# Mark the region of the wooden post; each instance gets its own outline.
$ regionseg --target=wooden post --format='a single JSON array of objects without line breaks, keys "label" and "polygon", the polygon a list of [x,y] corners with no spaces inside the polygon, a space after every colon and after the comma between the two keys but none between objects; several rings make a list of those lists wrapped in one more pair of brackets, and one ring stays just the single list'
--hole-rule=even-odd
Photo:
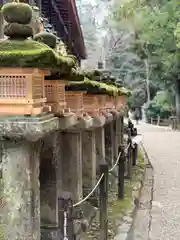
[{"label": "wooden post", "polygon": [[124,118],[122,115],[120,118],[120,144],[123,144],[124,140]]},{"label": "wooden post", "polygon": [[118,149],[118,156],[120,152],[121,152],[121,153],[118,166],[118,199],[123,199],[124,197],[124,180],[125,164],[125,157],[124,146],[125,145],[121,144]]},{"label": "wooden post", "polygon": [[107,240],[108,228],[108,217],[107,213],[108,201],[108,168],[108,164],[103,162],[103,163],[100,164],[100,177],[103,173],[104,175],[100,183],[100,240]]},{"label": "wooden post", "polygon": [[59,198],[58,199],[58,208],[59,212],[58,215],[61,234],[62,239],[64,239],[66,238],[70,240],[72,239],[73,240],[75,236],[74,234],[74,230],[72,214],[73,206],[72,194],[68,192],[62,192]]},{"label": "wooden post", "polygon": [[127,176],[130,180],[132,177],[132,145],[131,134],[131,130],[132,129],[128,128],[128,141],[127,143],[129,147],[128,148],[127,159],[128,157],[128,164],[127,162],[128,166],[128,172]]},{"label": "wooden post", "polygon": [[[135,142],[134,148],[132,150],[132,159],[133,157],[132,162],[133,166],[135,166],[137,161],[138,151],[138,146]],[[134,128],[134,129],[133,133],[134,131],[133,137],[136,137],[137,135],[137,128]]]}]

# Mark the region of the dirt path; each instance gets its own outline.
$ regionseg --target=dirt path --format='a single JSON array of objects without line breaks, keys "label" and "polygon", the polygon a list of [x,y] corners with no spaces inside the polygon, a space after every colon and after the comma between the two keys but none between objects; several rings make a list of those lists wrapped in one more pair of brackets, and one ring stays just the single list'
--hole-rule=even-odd
[{"label": "dirt path", "polygon": [[[154,169],[154,183],[152,209],[150,213],[151,214],[150,229],[150,233],[149,240],[180,240],[180,132],[173,131],[168,128],[154,126],[142,123],[138,127],[139,132],[143,135],[143,143]],[[143,236],[144,233],[139,230],[137,224],[137,234],[131,239],[136,240],[148,240],[147,236]],[[145,219],[142,219],[137,220],[143,223]]]}]

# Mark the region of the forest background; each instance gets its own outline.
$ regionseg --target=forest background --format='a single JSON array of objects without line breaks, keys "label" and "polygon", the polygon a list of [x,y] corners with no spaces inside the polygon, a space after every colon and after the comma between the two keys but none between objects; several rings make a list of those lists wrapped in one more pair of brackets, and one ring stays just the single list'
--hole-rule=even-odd
[{"label": "forest background", "polygon": [[97,61],[102,61],[105,68],[111,71],[112,75],[116,77],[116,81],[131,89],[132,95],[128,100],[128,104],[131,109],[138,107],[143,107],[148,117],[155,117],[159,116],[165,118],[175,114],[180,118],[180,22],[180,4],[179,0],[110,0],[77,0],[77,3],[88,55],[88,59],[83,62],[83,68],[97,68]]}]

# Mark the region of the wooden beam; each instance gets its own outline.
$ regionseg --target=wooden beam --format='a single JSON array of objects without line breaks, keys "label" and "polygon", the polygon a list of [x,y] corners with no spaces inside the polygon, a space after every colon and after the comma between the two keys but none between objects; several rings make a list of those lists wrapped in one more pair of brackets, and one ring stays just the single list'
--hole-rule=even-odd
[{"label": "wooden beam", "polygon": [[80,22],[77,9],[76,5],[75,0],[69,0],[71,3],[72,13],[73,11],[74,15],[73,13],[74,19],[75,20],[77,29],[78,30],[81,41],[80,45],[79,43],[82,52],[81,52],[83,56],[83,58],[86,58],[87,57],[87,53],[86,52],[84,40],[81,27],[80,26]]},{"label": "wooden beam", "polygon": [[62,24],[64,28],[64,30],[67,36],[69,35],[68,31],[65,25],[60,13],[57,7],[55,0],[51,0],[51,3],[59,19],[59,20]]}]

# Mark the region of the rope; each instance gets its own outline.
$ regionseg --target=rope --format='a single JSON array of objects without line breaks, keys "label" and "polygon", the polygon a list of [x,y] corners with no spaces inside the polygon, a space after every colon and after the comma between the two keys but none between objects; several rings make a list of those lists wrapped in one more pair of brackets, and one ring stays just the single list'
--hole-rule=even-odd
[{"label": "rope", "polygon": [[[114,165],[109,171],[110,172],[112,172],[116,167],[118,163],[122,152],[121,151],[118,155],[117,159]],[[129,143],[125,150],[125,154],[127,152],[130,146],[130,143]]]},{"label": "rope", "polygon": [[130,146],[130,143],[129,143],[125,150],[125,152],[126,154]]},{"label": "rope", "polygon": [[117,159],[114,165],[109,171],[110,172],[112,172],[114,170],[118,163],[122,152],[121,151],[118,155]]},{"label": "rope", "polygon": [[92,195],[99,185],[101,181],[104,176],[104,174],[102,174],[94,187],[88,195],[84,198],[78,202],[73,205],[73,207],[75,207],[83,203],[84,202]]},{"label": "rope", "polygon": [[[88,195],[84,198],[78,202],[73,205],[73,207],[77,207],[78,206],[84,202],[92,195],[99,185],[101,181],[104,176],[104,174],[102,174],[94,187]],[[110,172],[112,172],[114,170],[118,163],[122,152],[121,151],[118,155],[117,159],[114,165],[109,171]],[[125,150],[125,152],[127,152],[130,146],[130,143],[129,143]]]}]

